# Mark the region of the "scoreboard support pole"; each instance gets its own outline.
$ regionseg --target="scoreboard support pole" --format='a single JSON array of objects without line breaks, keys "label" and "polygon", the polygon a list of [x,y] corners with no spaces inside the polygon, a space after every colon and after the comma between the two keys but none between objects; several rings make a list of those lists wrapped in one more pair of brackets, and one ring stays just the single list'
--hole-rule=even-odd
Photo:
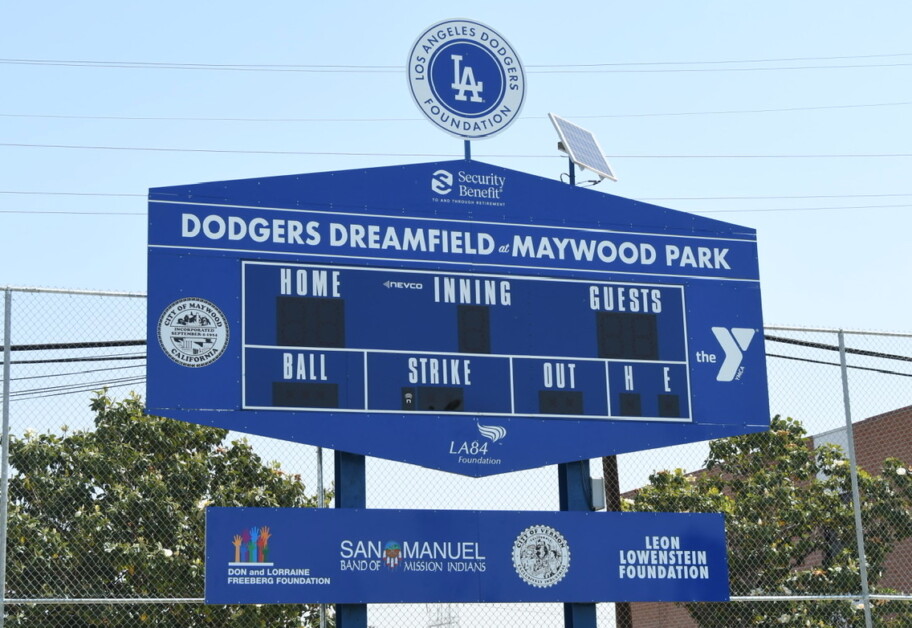
[{"label": "scoreboard support pole", "polygon": [[[584,460],[571,463],[558,464],[558,474],[560,489],[560,511],[592,511],[592,488],[589,470],[589,460]],[[597,628],[596,607],[595,603],[564,603],[564,612],[565,628]]]},{"label": "scoreboard support pole", "polygon": [[[366,460],[364,455],[353,454],[335,450],[334,455],[335,485],[336,508],[366,508]],[[336,628],[367,628],[367,604],[336,604]]]}]

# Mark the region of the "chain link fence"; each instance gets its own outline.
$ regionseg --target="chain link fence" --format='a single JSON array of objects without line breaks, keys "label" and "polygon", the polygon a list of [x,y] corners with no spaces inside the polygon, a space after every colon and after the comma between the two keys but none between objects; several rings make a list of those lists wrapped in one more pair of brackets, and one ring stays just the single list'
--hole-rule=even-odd
[{"label": "chain link fence", "polygon": [[[301,605],[215,607],[203,605],[203,513],[206,505],[332,506],[332,453],[303,445],[169,421],[139,420],[145,385],[145,296],[134,294],[6,288],[3,295],[3,411],[11,436],[4,444],[3,517],[6,542],[0,566],[5,586],[3,621],[5,626],[318,626],[333,623],[332,609]],[[912,491],[905,472],[912,459],[912,335],[770,327],[765,329],[772,414],[795,419],[777,424],[779,432],[763,441],[743,441],[740,453],[758,467],[729,473],[732,455],[700,443],[617,456],[618,482],[625,509],[647,509],[652,498],[712,499],[728,510],[732,601],[726,604],[598,604],[599,627],[912,626]],[[371,508],[558,510],[558,480],[556,466],[477,479],[376,459],[367,459],[367,505]],[[367,622],[374,627],[564,626],[561,604],[371,605]],[[602,476],[602,460],[591,461],[592,476]],[[864,533],[856,537],[857,510]]]}]

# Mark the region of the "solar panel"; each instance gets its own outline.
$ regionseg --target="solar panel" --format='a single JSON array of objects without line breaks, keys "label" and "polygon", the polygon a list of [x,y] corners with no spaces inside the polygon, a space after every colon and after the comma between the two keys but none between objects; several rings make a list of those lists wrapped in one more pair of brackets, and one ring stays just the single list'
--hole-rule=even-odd
[{"label": "solar panel", "polygon": [[592,133],[552,113],[548,114],[561,139],[561,149],[569,155],[571,161],[580,167],[591,171],[597,174],[602,178],[607,178],[613,181],[618,181]]}]

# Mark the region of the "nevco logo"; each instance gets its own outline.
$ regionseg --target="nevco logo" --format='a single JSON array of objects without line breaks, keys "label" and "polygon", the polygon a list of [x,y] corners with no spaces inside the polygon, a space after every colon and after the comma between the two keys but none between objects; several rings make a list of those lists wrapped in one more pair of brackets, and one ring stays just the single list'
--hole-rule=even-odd
[{"label": "nevco logo", "polygon": [[402,289],[419,290],[423,289],[423,284],[414,282],[392,281],[385,281],[382,285],[389,289],[391,288]]},{"label": "nevco logo", "polygon": [[722,348],[725,354],[724,360],[716,377],[717,381],[728,382],[739,379],[743,371],[742,363],[743,359],[743,352],[747,350],[757,330],[748,328],[736,328],[712,327],[712,331]]}]

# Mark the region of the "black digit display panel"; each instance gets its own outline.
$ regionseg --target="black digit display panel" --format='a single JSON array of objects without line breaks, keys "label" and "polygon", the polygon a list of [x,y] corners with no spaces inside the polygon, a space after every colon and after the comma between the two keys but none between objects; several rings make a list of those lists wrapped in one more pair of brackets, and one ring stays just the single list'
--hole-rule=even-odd
[{"label": "black digit display panel", "polygon": [[458,325],[459,353],[490,353],[490,343],[491,339],[490,330],[490,310],[487,306],[467,305],[458,305]]},{"label": "black digit display panel", "polygon": [[583,399],[583,391],[551,390],[543,390],[539,392],[539,411],[543,414],[555,414],[582,415],[584,412]]},{"label": "black digit display panel", "polygon": [[302,407],[325,408],[339,408],[338,384],[334,383],[279,382],[272,382],[272,396],[273,404],[278,407]]},{"label": "black digit display panel", "polygon": [[281,346],[289,346],[335,348],[345,348],[344,300],[326,298],[279,296],[276,300],[276,320],[277,344]]},{"label": "black digit display panel", "polygon": [[653,314],[605,312],[597,312],[598,354],[600,358],[609,359],[659,360],[659,350],[657,316]]}]

